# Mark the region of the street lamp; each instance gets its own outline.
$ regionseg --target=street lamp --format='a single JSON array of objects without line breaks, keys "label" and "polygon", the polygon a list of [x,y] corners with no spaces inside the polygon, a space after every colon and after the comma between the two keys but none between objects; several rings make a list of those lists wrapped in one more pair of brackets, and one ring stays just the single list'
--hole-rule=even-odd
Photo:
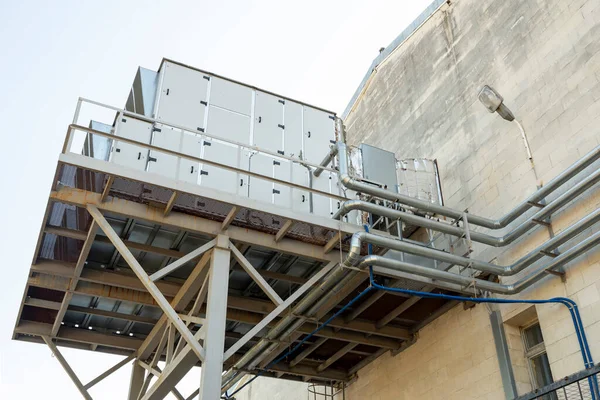
[{"label": "street lamp", "polygon": [[503,104],[503,98],[496,90],[486,84],[479,93],[478,98],[490,113],[498,112],[499,115],[504,119],[510,122],[514,121],[518,125],[527,153],[528,158],[533,164],[533,159],[532,155],[526,134],[522,125],[518,120],[516,120],[513,114],[507,106]]},{"label": "street lamp", "polygon": [[503,103],[503,97],[491,87],[486,84],[481,90],[478,96],[479,100],[486,108],[490,113],[497,112],[507,121],[514,121],[514,116],[510,110]]}]

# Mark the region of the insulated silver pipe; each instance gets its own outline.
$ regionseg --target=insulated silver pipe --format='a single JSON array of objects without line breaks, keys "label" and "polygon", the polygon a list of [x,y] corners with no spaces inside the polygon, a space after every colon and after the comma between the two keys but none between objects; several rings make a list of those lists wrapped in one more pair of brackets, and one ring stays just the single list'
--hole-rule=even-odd
[{"label": "insulated silver pipe", "polygon": [[328,165],[338,153],[338,149],[337,145],[332,145],[329,152],[320,164],[320,168],[315,169],[314,173],[313,171],[314,176],[319,177],[321,173],[325,170],[321,167],[324,167]]},{"label": "insulated silver pipe", "polygon": [[[304,313],[304,316],[309,318],[314,317],[317,312],[321,309],[322,305],[334,295],[338,293],[348,285],[346,284],[361,272],[354,270],[351,271],[331,289],[327,296],[324,296],[311,306],[309,310]],[[302,319],[296,319],[283,333],[278,336],[281,338],[285,338],[301,327],[306,322]],[[280,345],[277,343],[273,343],[271,352],[269,350],[256,359],[251,362],[248,366],[249,369],[253,369]]]},{"label": "insulated silver pipe", "polygon": [[[495,220],[471,214],[469,216],[469,223],[492,229],[500,229],[506,226],[557,189],[574,176],[600,158],[600,145],[568,168],[506,214],[499,219]],[[346,145],[341,142],[337,142],[340,181],[344,186],[355,191],[367,193],[377,197],[401,203],[418,209],[432,212],[455,219],[462,218],[463,212],[449,207],[439,205],[376,187],[357,180],[348,175],[348,158]],[[322,161],[329,163],[332,158],[328,156]]]},{"label": "insulated silver pipe", "polygon": [[479,260],[467,258],[432,248],[418,245],[404,241],[399,240],[396,238],[377,235],[365,232],[357,232],[352,237],[350,245],[350,250],[347,259],[351,265],[361,259],[360,252],[363,243],[368,243],[385,248],[408,253],[428,258],[463,266],[467,266],[471,265],[474,269],[492,273],[496,275],[501,275],[504,271],[503,267]]},{"label": "insulated silver pipe", "polygon": [[[520,237],[528,232],[535,227],[542,221],[585,191],[600,181],[600,169],[599,169],[574,186],[514,229],[502,237],[498,237],[483,233],[470,231],[470,237],[472,241],[481,243],[496,247],[502,247],[510,244]],[[397,219],[410,224],[430,229],[455,236],[461,237],[465,236],[466,232],[464,228],[441,222],[406,212],[392,209],[371,203],[359,200],[348,200],[342,204],[340,208],[332,218],[339,219],[352,210],[357,210],[364,211],[396,220]],[[468,224],[472,218],[468,215]]]},{"label": "insulated silver pipe", "polygon": [[313,315],[322,303],[332,297],[337,291],[331,289],[335,284],[336,289],[340,284],[344,284],[359,272],[351,270],[349,274],[345,268],[338,266],[324,278],[322,282],[308,293],[292,310],[290,314],[282,319],[253,347],[237,361],[234,365],[222,378],[222,390],[224,391],[230,388],[247,373],[240,369],[252,369],[278,347],[278,343],[272,343],[272,340],[287,336],[294,331],[305,322],[296,316],[304,314],[309,317]]},{"label": "insulated silver pipe", "polygon": [[586,252],[600,243],[600,231],[596,233],[577,244],[560,255],[547,264],[538,267],[533,271],[524,277],[512,284],[506,285],[435,269],[377,256],[371,255],[363,257],[357,265],[360,268],[365,268],[369,266],[377,266],[392,269],[419,276],[424,276],[429,278],[461,285],[467,287],[474,284],[476,288],[499,294],[508,295],[513,295],[518,293],[530,286],[547,275],[545,271],[551,271],[563,266]]},{"label": "insulated silver pipe", "polygon": [[355,265],[361,258],[360,254],[363,243],[369,243],[382,247],[462,266],[470,266],[475,269],[501,276],[509,276],[520,272],[558,247],[593,225],[600,220],[600,209],[596,209],[594,212],[581,219],[549,240],[545,242],[512,264],[504,266],[456,255],[432,248],[389,237],[363,232],[357,232],[352,237],[348,255],[344,263],[349,266]]}]

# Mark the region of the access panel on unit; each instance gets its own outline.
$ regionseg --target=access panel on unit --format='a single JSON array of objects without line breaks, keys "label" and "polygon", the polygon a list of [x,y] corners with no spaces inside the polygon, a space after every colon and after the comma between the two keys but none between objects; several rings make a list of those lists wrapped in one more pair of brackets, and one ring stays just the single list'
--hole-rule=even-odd
[{"label": "access panel on unit", "polygon": [[[151,150],[149,154],[147,171],[151,172],[173,179],[177,178],[178,164],[179,157],[155,150]],[[152,145],[156,146],[163,149],[179,152],[181,144],[181,130],[176,129],[157,123],[152,132]]]},{"label": "access panel on unit", "polygon": [[160,89],[157,110],[155,111],[156,119],[169,123],[182,126],[191,131],[201,131],[205,128],[204,123],[205,115],[207,104],[207,97],[208,85],[210,77],[198,71],[169,62],[164,62],[163,67],[162,84]]},{"label": "access panel on unit", "polygon": [[[143,147],[117,140],[115,140],[111,161],[120,165],[138,170],[145,171],[148,153],[148,149]],[[149,144],[153,125],[150,123],[133,118],[127,117],[123,117],[117,121],[115,133],[117,137],[122,137]]]},{"label": "access panel on unit", "polygon": [[305,106],[303,118],[304,132],[304,151],[305,155],[304,159],[314,164],[319,164],[329,151],[331,146],[335,141],[335,125],[334,116],[326,112]]},{"label": "access panel on unit", "polygon": [[[200,182],[201,186],[236,194],[240,194],[240,178],[238,173],[227,169],[203,163],[200,173]],[[203,158],[212,161],[229,166],[239,168],[240,164],[240,151],[239,147],[213,140],[203,140]]]},{"label": "access panel on unit", "polygon": [[285,101],[272,95],[257,91],[255,97],[254,127],[253,134],[253,144],[258,147],[275,153],[279,151],[283,153],[283,149],[284,111],[284,107]]},{"label": "access panel on unit", "polygon": [[[199,158],[201,157],[202,148],[204,139],[202,135],[193,134],[193,133],[184,132],[181,143],[182,153]],[[186,158],[181,158],[179,169],[178,179],[187,182],[197,184],[200,168],[200,163]]]}]

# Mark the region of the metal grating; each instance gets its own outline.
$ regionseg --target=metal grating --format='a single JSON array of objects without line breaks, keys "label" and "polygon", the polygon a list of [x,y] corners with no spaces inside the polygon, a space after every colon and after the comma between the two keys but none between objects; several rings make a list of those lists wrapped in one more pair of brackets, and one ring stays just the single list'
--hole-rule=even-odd
[{"label": "metal grating", "polygon": [[525,395],[516,398],[515,400],[532,400],[536,399],[543,400],[596,400],[600,399],[600,394],[598,376],[600,372],[600,363],[595,366],[566,377],[542,388],[537,389]]}]

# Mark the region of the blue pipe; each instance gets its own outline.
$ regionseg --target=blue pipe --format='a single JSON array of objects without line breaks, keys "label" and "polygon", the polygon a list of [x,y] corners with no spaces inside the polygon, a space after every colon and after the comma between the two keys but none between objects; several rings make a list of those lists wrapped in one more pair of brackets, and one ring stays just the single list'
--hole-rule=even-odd
[{"label": "blue pipe", "polygon": [[[373,269],[370,265],[369,270],[370,284],[377,289],[392,292],[427,298],[433,298],[462,301],[463,302],[467,301],[477,303],[518,304],[544,304],[555,303],[562,304],[567,307],[571,316],[586,369],[594,366],[593,360],[577,304],[571,299],[563,297],[557,297],[546,300],[519,300],[496,298],[477,298],[460,296],[437,294],[426,292],[421,292],[405,289],[387,287],[376,283],[374,278]],[[597,389],[592,391],[592,398],[596,400],[595,393],[598,393],[598,384],[597,380],[590,377],[588,380],[591,388]],[[372,248],[369,243],[368,254],[372,255]],[[366,232],[369,232],[369,225],[363,225]]]},{"label": "blue pipe", "polygon": [[[388,287],[377,284],[374,279],[372,267],[369,267],[370,281],[373,288],[390,292],[401,293],[424,298],[433,298],[451,300],[455,300],[465,302],[483,303],[518,304],[539,304],[558,303],[566,306],[570,313],[572,318],[583,359],[585,368],[591,368],[594,364],[589,346],[577,305],[573,300],[562,297],[557,297],[545,300],[519,300],[496,298],[481,298],[457,296],[415,291],[406,289]],[[590,385],[593,400],[597,400],[596,393],[599,393],[599,386],[596,378],[589,377],[588,381]]]},{"label": "blue pipe", "polygon": [[[589,346],[580,314],[576,302],[571,299],[563,297],[557,297],[549,299],[517,300],[513,299],[493,298],[481,298],[451,295],[442,294],[405,289],[388,287],[378,284],[375,279],[372,267],[369,267],[369,277],[370,285],[351,300],[316,329],[309,334],[290,350],[270,363],[253,376],[250,380],[230,394],[225,393],[225,398],[229,399],[234,395],[239,392],[273,366],[277,364],[300,348],[304,343],[324,328],[332,321],[340,315],[357,301],[372,290],[381,290],[389,292],[401,293],[422,298],[432,298],[458,301],[462,302],[485,303],[508,304],[547,304],[554,303],[564,305],[568,309],[572,319],[586,370],[594,365],[592,355]],[[597,378],[588,377],[588,382],[590,386],[593,400],[597,400],[596,393],[600,393]],[[368,244],[368,253],[372,255],[372,245]],[[364,225],[365,231],[369,231],[368,225]]]}]

